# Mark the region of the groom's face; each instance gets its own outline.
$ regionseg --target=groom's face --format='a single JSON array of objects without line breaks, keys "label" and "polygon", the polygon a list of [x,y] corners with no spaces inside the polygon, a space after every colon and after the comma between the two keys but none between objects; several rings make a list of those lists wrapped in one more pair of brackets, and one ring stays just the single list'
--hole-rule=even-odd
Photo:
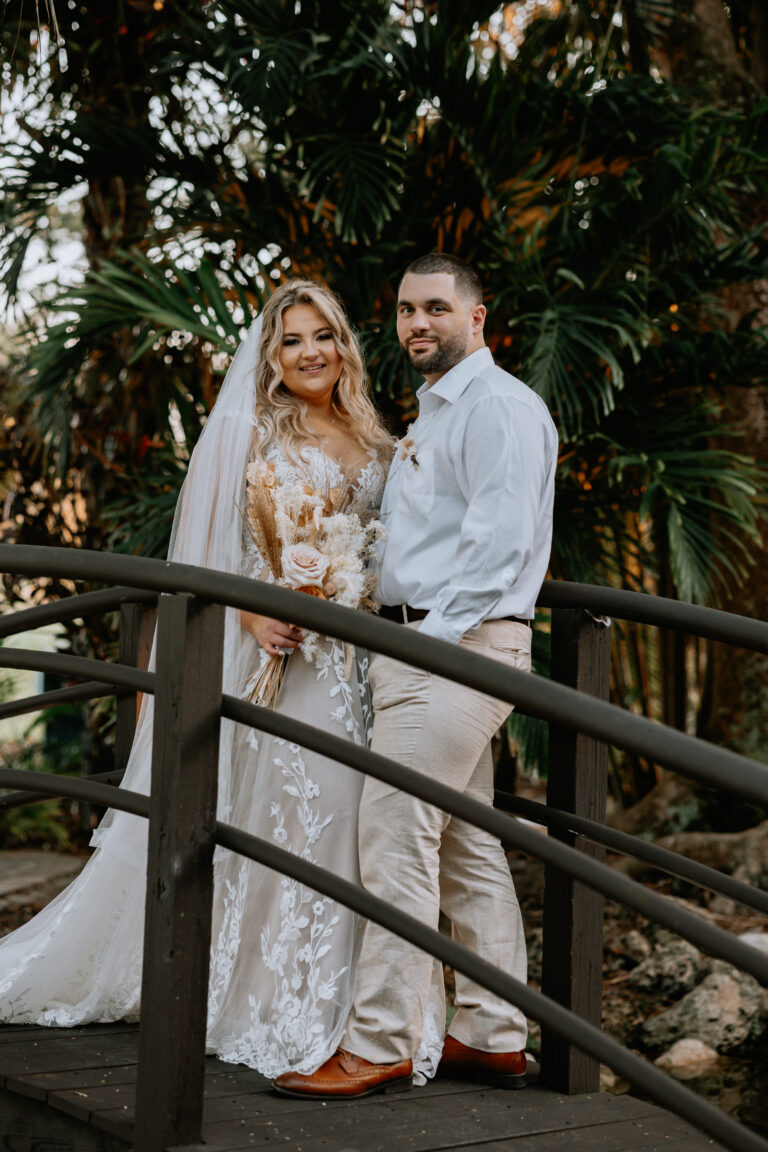
[{"label": "groom's face", "polygon": [[406,273],[401,283],[398,295],[397,318],[398,339],[410,362],[431,384],[460,361],[483,345],[482,332],[485,310],[457,292],[453,275],[441,272],[423,275]]}]

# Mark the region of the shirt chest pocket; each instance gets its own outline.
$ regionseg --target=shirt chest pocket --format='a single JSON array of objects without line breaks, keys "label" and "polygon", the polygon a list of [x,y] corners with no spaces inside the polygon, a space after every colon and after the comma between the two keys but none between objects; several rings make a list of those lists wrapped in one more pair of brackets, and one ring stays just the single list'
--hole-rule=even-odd
[{"label": "shirt chest pocket", "polygon": [[428,450],[420,450],[404,461],[400,471],[400,483],[396,498],[396,511],[405,515],[417,516],[427,514],[434,504],[435,494],[435,478],[433,452]]}]

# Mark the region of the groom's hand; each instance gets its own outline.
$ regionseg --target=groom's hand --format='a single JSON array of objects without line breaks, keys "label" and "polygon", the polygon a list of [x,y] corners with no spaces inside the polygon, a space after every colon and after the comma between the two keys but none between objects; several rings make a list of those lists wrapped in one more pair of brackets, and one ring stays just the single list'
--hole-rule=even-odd
[{"label": "groom's hand", "polygon": [[246,611],[240,611],[241,626],[252,634],[263,649],[271,656],[278,656],[297,647],[302,638],[302,633],[299,628],[279,620]]}]

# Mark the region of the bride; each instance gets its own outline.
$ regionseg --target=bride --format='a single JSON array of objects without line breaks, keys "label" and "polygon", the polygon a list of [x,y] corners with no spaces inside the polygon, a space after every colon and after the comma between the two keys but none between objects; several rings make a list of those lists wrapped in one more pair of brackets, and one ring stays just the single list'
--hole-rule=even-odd
[{"label": "bride", "polygon": [[[272,581],[273,577],[244,516],[248,464],[267,465],[278,485],[301,484],[321,493],[348,487],[352,508],[363,521],[376,515],[393,446],[366,393],[363,359],[340,303],[331,292],[314,282],[295,280],[276,289],[236,355],[192,457],[176,512],[168,559]],[[245,1064],[272,1078],[288,1070],[311,1073],[335,1051],[343,1034],[352,997],[361,921],[336,902],[237,854],[216,850],[207,1045],[221,1060]],[[65,1027],[139,1017],[146,864],[146,822],[129,814],[109,811],[94,834],[95,852],[78,878],[35,918],[0,942],[0,1021]],[[223,720],[220,742],[218,816],[358,884],[357,817],[362,775],[289,742]],[[360,744],[369,741],[371,719],[366,652],[348,653],[342,642],[321,637],[308,660],[298,648],[303,634],[293,625],[259,615],[226,609],[223,691],[246,695],[267,660],[289,654],[276,705],[280,711]],[[153,700],[145,697],[124,782],[126,789],[149,792]],[[433,1075],[442,1047],[439,992],[416,1066],[417,1075]]]}]

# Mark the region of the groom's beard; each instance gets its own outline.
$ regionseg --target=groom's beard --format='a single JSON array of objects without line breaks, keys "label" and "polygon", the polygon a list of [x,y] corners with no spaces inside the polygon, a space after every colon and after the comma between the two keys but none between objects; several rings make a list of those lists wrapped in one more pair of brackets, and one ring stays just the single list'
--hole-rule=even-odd
[{"label": "groom's beard", "polygon": [[408,342],[402,347],[413,367],[423,374],[446,373],[466,355],[467,340],[464,335],[459,334],[441,341],[438,337],[429,337],[435,341],[431,348],[420,351],[412,351]]}]

